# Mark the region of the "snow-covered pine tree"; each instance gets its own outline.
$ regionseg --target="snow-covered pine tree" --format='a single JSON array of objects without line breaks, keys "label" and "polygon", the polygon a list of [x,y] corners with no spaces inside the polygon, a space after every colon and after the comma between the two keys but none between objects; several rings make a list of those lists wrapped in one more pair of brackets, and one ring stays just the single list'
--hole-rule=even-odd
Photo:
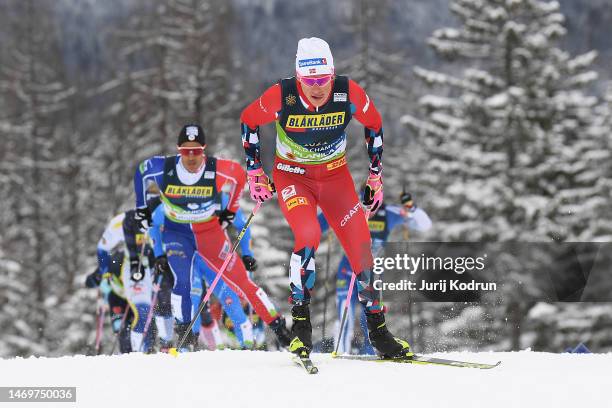
[{"label": "snow-covered pine tree", "polygon": [[[458,76],[417,67],[414,73],[430,86],[444,92],[437,95],[426,95],[420,99],[421,111],[419,115],[405,115],[402,121],[416,131],[427,156],[419,171],[430,198],[430,213],[434,219],[434,234],[444,240],[507,241],[590,240],[602,235],[599,218],[603,213],[606,190],[603,163],[611,157],[600,139],[589,131],[594,121],[595,98],[587,95],[585,87],[598,77],[590,68],[597,54],[593,51],[573,58],[559,47],[559,41],[566,33],[558,3],[535,0],[453,0],[450,9],[461,21],[460,28],[444,28],[435,31],[429,43],[439,56],[457,64],[464,74]],[[485,314],[494,317],[496,332],[508,333],[479,339],[481,347],[504,338],[512,341],[499,346],[516,349],[526,345],[521,343],[523,319],[531,305],[523,302],[517,293],[504,293],[504,306],[487,305]],[[454,326],[469,334],[469,329],[458,322]]]},{"label": "snow-covered pine tree", "polygon": [[57,26],[51,3],[30,1],[10,2],[6,22],[12,32],[0,72],[2,111],[0,131],[4,146],[2,159],[8,175],[2,184],[5,209],[1,218],[3,256],[2,275],[7,277],[7,290],[16,292],[7,294],[7,311],[12,311],[10,322],[3,331],[6,355],[27,355],[44,353],[55,348],[54,335],[61,332],[61,323],[53,310],[63,299],[74,278],[74,257],[57,242],[64,242],[70,226],[61,222],[74,210],[74,202],[66,204],[65,188],[72,180],[71,166],[79,166],[67,148],[73,141],[72,137],[64,137],[67,107],[75,92],[65,79],[59,46]]},{"label": "snow-covered pine tree", "polygon": [[422,170],[431,190],[437,194],[432,211],[438,221],[436,230],[442,239],[459,240],[587,240],[591,238],[589,230],[600,208],[602,188],[597,182],[602,170],[593,164],[593,157],[602,158],[597,152],[602,147],[586,132],[593,121],[593,109],[596,99],[587,95],[584,88],[598,76],[590,68],[597,54],[593,51],[573,58],[557,46],[559,39],[566,34],[558,3],[535,0],[453,0],[450,8],[461,22],[460,28],[444,28],[435,31],[429,43],[440,56],[457,63],[464,69],[461,77],[417,67],[414,72],[430,86],[445,90],[443,95],[426,95],[420,99],[421,115],[405,115],[403,121],[421,135],[420,140],[430,157]]}]

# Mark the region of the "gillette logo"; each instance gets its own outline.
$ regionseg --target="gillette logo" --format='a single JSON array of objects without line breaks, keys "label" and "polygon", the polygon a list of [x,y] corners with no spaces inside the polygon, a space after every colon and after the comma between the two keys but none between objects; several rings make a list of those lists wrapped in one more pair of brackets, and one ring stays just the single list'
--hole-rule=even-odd
[{"label": "gillette logo", "polygon": [[311,59],[299,60],[298,63],[298,67],[304,67],[320,65],[327,65],[327,61],[326,58],[313,58]]},{"label": "gillette logo", "polygon": [[279,170],[290,173],[298,174],[302,175],[305,174],[305,169],[297,166],[292,166],[288,164],[280,163],[278,163],[276,168]]}]

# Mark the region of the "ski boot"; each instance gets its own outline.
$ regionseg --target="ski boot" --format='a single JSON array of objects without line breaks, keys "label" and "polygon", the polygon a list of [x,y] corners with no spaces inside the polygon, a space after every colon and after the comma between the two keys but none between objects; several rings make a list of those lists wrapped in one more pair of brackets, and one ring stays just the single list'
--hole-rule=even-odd
[{"label": "ski boot", "polygon": [[286,327],[285,319],[281,316],[279,316],[268,325],[276,335],[279,343],[282,348],[288,348],[290,344],[292,339],[292,335]]},{"label": "ski boot", "polygon": [[[181,348],[180,352],[193,351],[199,351],[200,349],[198,342],[198,335],[194,333],[191,329]],[[180,341],[183,337],[189,326],[188,322],[175,325],[175,330],[179,340]]]},{"label": "ski boot", "polygon": [[292,331],[292,339],[289,347],[289,351],[303,358],[308,357],[312,349],[312,327],[310,317],[309,304],[304,305],[296,305],[292,307],[292,315],[293,323],[291,333]]},{"label": "ski boot", "polygon": [[382,359],[411,359],[415,355],[411,351],[408,342],[399,338],[395,337],[391,334],[386,326],[384,313],[380,312],[381,313],[366,313],[367,325],[368,326],[369,338],[372,345],[378,352]]}]

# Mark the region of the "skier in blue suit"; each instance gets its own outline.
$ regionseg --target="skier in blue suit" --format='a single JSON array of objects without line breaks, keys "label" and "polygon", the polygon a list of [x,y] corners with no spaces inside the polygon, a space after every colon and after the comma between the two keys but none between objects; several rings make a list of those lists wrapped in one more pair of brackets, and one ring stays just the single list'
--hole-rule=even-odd
[{"label": "skier in blue suit", "polygon": [[[225,312],[233,322],[234,332],[242,348],[249,349],[254,346],[254,338],[252,324],[243,309],[238,295],[221,280],[214,289],[213,293],[219,300]],[[153,223],[149,233],[154,243],[154,254],[156,258],[165,255],[160,232],[163,228],[165,219],[163,206],[159,205],[153,212]],[[210,344],[211,339],[220,349],[222,345],[218,326],[207,313],[202,321],[202,316],[198,316],[194,328],[202,325],[203,331],[201,331],[205,343]],[[192,288],[200,289],[199,294],[203,286],[201,279],[204,278],[205,284],[209,286],[214,279],[216,274],[200,256],[195,261]],[[240,243],[242,259],[248,271],[253,271],[258,267],[250,246],[250,229],[247,230]],[[239,230],[245,226],[246,220],[242,211],[237,211],[233,223],[234,227]],[[227,208],[230,196],[226,193],[221,193],[221,210]],[[192,296],[192,304],[197,306],[201,299],[197,296]]]}]

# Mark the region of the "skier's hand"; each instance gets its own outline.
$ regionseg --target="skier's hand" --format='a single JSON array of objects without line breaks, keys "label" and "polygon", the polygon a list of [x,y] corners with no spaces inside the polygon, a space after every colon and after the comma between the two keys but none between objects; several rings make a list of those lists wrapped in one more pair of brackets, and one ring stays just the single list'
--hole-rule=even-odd
[{"label": "skier's hand", "polygon": [[88,275],[87,276],[85,282],[85,286],[88,288],[95,288],[99,286],[102,279],[102,274],[100,273],[98,267],[96,270]]},{"label": "skier's hand", "polygon": [[140,231],[144,233],[151,227],[152,223],[152,219],[150,209],[147,207],[140,208],[136,208],[134,218],[138,227]]},{"label": "skier's hand", "polygon": [[265,173],[262,168],[253,170],[249,170],[247,173],[249,188],[251,198],[255,201],[259,201],[264,202],[272,198],[275,190],[273,185],[270,181],[269,177]]},{"label": "skier's hand", "polygon": [[154,282],[158,282],[159,277],[162,276],[162,279],[167,282],[172,282],[173,278],[168,261],[166,255],[162,255],[157,257],[154,264]]},{"label": "skier's hand", "polygon": [[233,222],[235,217],[235,213],[231,211],[226,208],[219,215],[219,222],[222,228],[225,229],[230,226]]},{"label": "skier's hand", "polygon": [[138,282],[144,279],[145,274],[144,267],[140,261],[138,261],[140,260],[135,258],[130,260],[130,279],[135,282]]},{"label": "skier's hand", "polygon": [[383,199],[383,183],[381,174],[375,174],[370,172],[365,186],[363,199],[363,203],[369,211],[372,216],[378,208],[382,203]]},{"label": "skier's hand", "polygon": [[252,272],[256,271],[258,267],[258,265],[256,260],[253,256],[247,255],[245,255],[241,257],[247,271]]}]

